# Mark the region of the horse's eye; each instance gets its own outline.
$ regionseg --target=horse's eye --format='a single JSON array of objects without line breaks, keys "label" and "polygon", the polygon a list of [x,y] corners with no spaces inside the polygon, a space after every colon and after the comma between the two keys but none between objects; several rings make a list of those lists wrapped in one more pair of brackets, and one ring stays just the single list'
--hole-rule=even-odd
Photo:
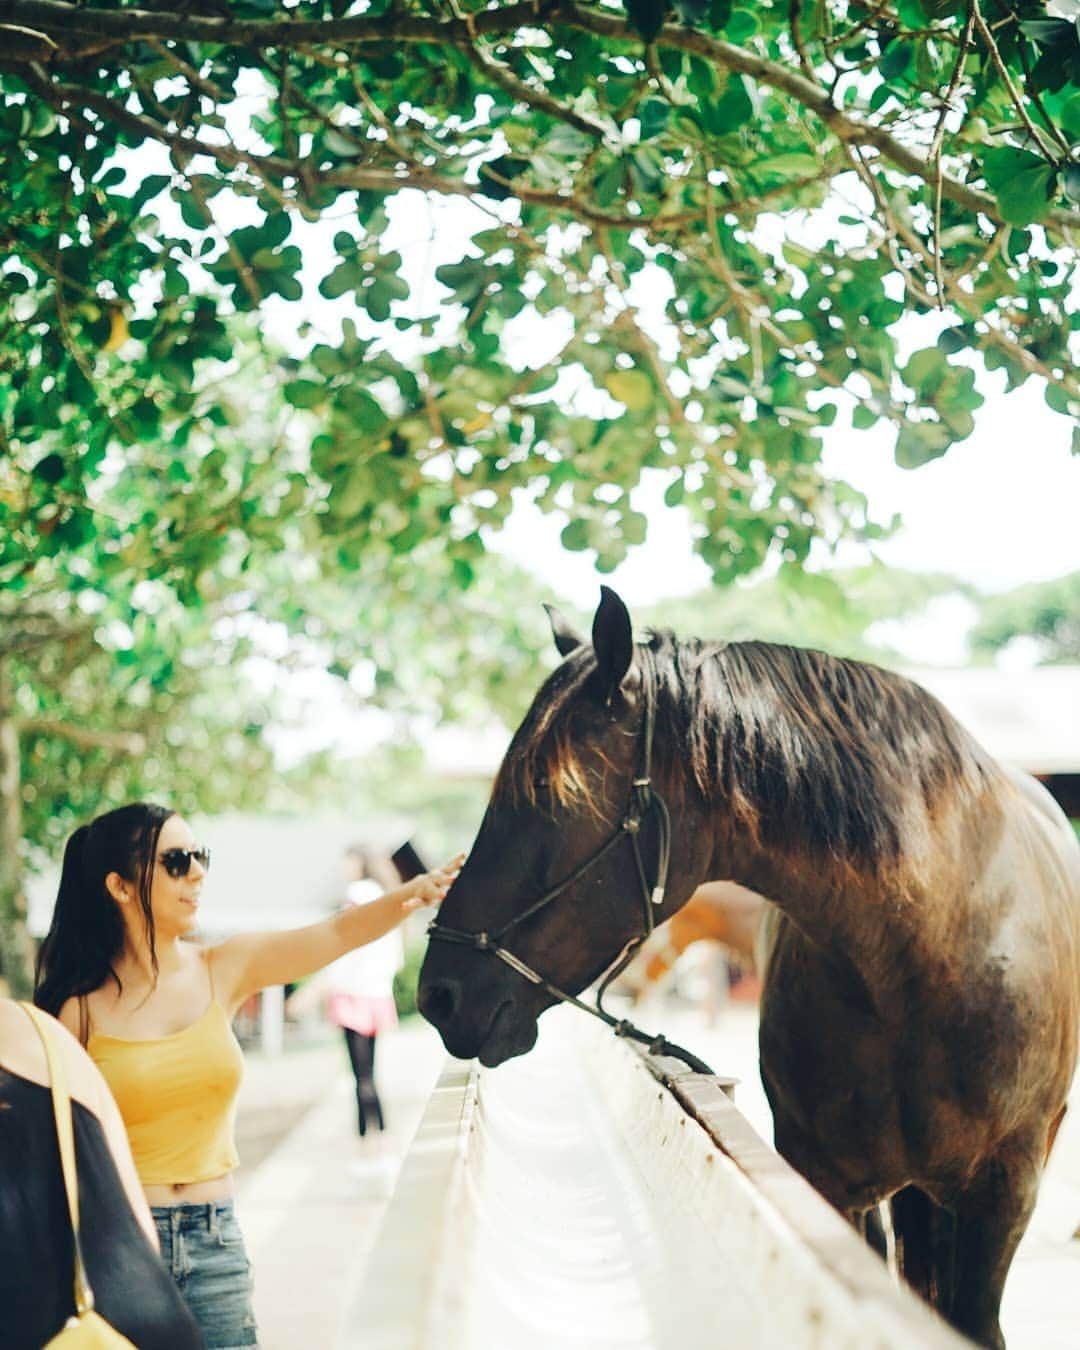
[{"label": "horse's eye", "polygon": [[535,778],[533,783],[534,789],[538,792],[546,791],[550,787],[550,782],[547,776],[542,775]]}]

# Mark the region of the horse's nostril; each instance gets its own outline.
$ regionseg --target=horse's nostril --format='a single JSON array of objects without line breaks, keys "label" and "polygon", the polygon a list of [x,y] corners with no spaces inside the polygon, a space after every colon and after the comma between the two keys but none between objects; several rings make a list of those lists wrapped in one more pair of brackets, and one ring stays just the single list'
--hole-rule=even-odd
[{"label": "horse's nostril", "polygon": [[418,998],[418,1006],[423,1016],[437,1026],[452,1019],[458,1007],[458,986],[448,981],[433,981],[422,986]]}]

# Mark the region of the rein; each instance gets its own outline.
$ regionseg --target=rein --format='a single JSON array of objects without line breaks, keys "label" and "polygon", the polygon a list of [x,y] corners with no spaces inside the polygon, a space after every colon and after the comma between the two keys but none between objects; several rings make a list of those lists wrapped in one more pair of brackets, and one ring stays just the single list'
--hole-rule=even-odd
[{"label": "rein", "polygon": [[[652,786],[651,767],[655,722],[655,672],[650,651],[642,648],[644,707],[640,772],[632,780],[626,812],[617,828],[573,871],[498,930],[475,932],[452,928],[433,919],[427,930],[430,937],[491,953],[517,973],[558,1000],[600,1019],[618,1036],[646,1045],[650,1053],[679,1059],[695,1072],[712,1076],[712,1069],[689,1051],[659,1035],[649,1034],[628,1020],[615,1017],[603,1007],[603,996],[612,982],[621,974],[655,929],[654,909],[663,904],[670,859],[670,815],[662,795]],[[521,924],[550,905],[614,849],[625,837],[631,844],[643,905],[643,931],[629,939],[602,977],[594,1006],[564,991],[526,964],[503,945],[504,938]],[[644,818],[652,811],[657,818],[658,848],[655,883],[650,887],[638,839]]]}]

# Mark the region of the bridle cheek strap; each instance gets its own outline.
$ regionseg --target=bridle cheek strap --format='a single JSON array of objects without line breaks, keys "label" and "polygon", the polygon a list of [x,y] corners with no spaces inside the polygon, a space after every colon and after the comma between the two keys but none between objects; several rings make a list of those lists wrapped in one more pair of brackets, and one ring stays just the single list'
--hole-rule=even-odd
[{"label": "bridle cheek strap", "polygon": [[[641,773],[632,781],[627,813],[615,831],[571,873],[496,932],[458,930],[433,920],[428,929],[430,937],[492,954],[533,985],[557,999],[604,1021],[617,1035],[646,1045],[651,1053],[679,1059],[696,1072],[712,1076],[710,1067],[690,1052],[659,1035],[650,1035],[626,1019],[616,1018],[603,1007],[603,997],[610,985],[625,969],[655,929],[655,910],[663,904],[670,859],[670,815],[664,799],[651,784],[651,763],[656,701],[647,685],[654,681],[650,653],[642,648],[643,671],[648,670],[649,680],[643,680],[644,711]],[[607,855],[625,835],[630,840],[643,903],[643,931],[630,938],[601,977],[594,1007],[551,983],[502,945],[507,934],[552,903]],[[650,887],[638,838],[643,820],[650,811],[655,813],[657,825],[657,856],[655,881]]]}]

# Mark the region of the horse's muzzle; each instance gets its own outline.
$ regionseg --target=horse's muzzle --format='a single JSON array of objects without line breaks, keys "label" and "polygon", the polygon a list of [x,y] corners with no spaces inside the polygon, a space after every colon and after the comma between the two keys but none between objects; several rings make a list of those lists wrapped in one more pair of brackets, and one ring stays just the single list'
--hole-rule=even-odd
[{"label": "horse's muzzle", "polygon": [[508,1059],[528,1052],[535,1043],[537,1034],[536,1015],[511,995],[481,1000],[471,991],[466,999],[463,983],[455,976],[449,974],[428,976],[422,974],[417,997],[418,1010],[438,1031],[448,1053],[459,1059],[478,1058],[485,1067],[494,1067]]}]

